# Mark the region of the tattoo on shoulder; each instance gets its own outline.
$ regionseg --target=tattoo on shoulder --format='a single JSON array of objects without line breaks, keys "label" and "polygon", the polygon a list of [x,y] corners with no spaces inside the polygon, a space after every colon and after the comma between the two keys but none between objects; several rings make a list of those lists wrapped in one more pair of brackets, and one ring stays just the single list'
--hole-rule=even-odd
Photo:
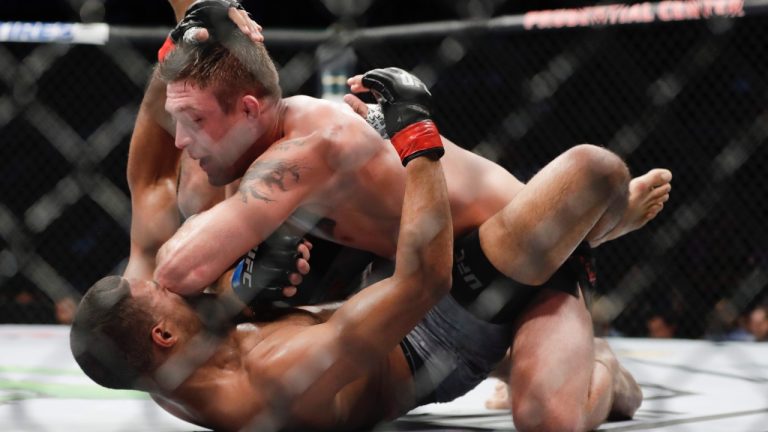
[{"label": "tattoo on shoulder", "polygon": [[254,198],[268,203],[275,201],[273,194],[276,189],[283,192],[287,191],[292,184],[296,184],[300,181],[302,168],[295,161],[277,160],[256,161],[244,175],[239,187],[239,192],[244,203],[247,202],[249,195]]},{"label": "tattoo on shoulder", "polygon": [[302,147],[306,144],[306,140],[302,138],[303,139],[294,139],[285,141],[278,144],[272,147],[275,151],[283,152],[290,151],[290,150],[298,147]]}]

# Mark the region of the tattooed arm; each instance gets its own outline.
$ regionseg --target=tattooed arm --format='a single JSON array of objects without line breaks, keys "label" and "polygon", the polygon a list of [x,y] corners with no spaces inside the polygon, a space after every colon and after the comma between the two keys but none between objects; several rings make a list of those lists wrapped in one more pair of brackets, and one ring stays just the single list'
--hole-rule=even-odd
[{"label": "tattooed arm", "polygon": [[252,164],[243,177],[238,192],[212,208],[187,221],[159,250],[154,280],[172,291],[184,295],[193,295],[199,293],[253,246],[259,244],[279,226],[314,192],[332,177],[333,171],[328,167],[325,157],[328,142],[319,134],[314,134],[303,138],[288,140],[275,144]]}]

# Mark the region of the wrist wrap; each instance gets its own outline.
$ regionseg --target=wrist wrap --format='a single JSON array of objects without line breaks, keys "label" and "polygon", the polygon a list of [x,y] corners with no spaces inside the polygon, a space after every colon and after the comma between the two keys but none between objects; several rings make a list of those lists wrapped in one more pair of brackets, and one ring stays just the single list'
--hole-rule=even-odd
[{"label": "wrist wrap", "polygon": [[172,52],[175,47],[175,44],[169,34],[169,36],[165,40],[158,52],[158,61],[163,62],[168,55]]},{"label": "wrist wrap", "polygon": [[434,123],[430,119],[411,124],[398,132],[392,137],[391,141],[401,159],[403,166],[406,166],[412,159],[422,156],[426,156],[434,160],[438,159],[444,155],[444,150],[440,135]]},{"label": "wrist wrap", "polygon": [[383,139],[390,139],[386,129],[385,118],[383,113],[382,108],[379,104],[367,104],[368,108],[367,114],[365,118],[366,122],[374,128]]}]

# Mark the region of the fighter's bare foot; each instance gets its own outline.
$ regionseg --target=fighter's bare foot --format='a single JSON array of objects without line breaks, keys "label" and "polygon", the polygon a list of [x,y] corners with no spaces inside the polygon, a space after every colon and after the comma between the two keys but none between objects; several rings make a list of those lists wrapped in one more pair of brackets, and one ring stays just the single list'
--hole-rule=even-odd
[{"label": "fighter's bare foot", "polygon": [[609,418],[615,420],[632,418],[637,410],[641,406],[643,396],[640,388],[633,376],[621,365],[608,344],[604,339],[594,338],[595,354],[595,360],[604,365],[612,373],[613,389],[613,400]]},{"label": "fighter's bare foot", "polygon": [[617,420],[631,419],[642,403],[643,397],[641,388],[629,371],[619,363],[617,373],[614,379],[614,396],[613,403],[609,417],[610,419]]},{"label": "fighter's bare foot", "polygon": [[507,410],[511,409],[509,395],[509,388],[506,382],[502,381],[498,381],[495,386],[493,394],[486,400],[485,405],[487,409],[502,410]]},{"label": "fighter's bare foot", "polygon": [[672,174],[669,170],[657,168],[652,170],[641,176],[633,178],[629,185],[629,202],[625,212],[620,222],[602,238],[591,242],[593,247],[607,241],[612,240],[642,227],[651,220],[656,217],[663,208],[665,203],[670,197]]}]

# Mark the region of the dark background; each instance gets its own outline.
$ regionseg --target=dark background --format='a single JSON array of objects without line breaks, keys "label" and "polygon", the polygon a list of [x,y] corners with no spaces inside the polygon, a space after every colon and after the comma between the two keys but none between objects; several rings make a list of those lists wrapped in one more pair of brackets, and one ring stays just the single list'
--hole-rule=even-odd
[{"label": "dark background", "polygon": [[[768,252],[768,189],[765,178],[768,139],[766,18],[758,17],[589,29],[463,34],[352,46],[356,59],[348,73],[389,65],[416,71],[432,86],[442,133],[462,145],[499,162],[524,181],[566,148],[585,142],[603,145],[620,154],[637,176],[658,165],[674,171],[673,197],[659,218],[641,231],[596,250],[601,277],[594,318],[608,330],[632,336],[648,335],[646,320],[656,314],[668,320],[679,337],[723,337],[766,294]],[[120,271],[128,252],[129,206],[125,164],[132,123],[160,41],[113,44],[104,47],[0,43],[0,322],[54,322],[53,302],[64,296],[77,296],[101,276]],[[560,2],[466,1],[374,1],[368,9],[352,17],[339,17],[320,1],[245,1],[247,7],[266,28],[323,29],[333,25],[356,28],[451,19],[478,19],[564,5]],[[113,24],[170,27],[174,16],[163,0],[86,2],[77,0],[43,2],[0,1],[0,20],[69,21],[105,21]],[[321,95],[315,46],[269,46],[279,68],[285,93]]]},{"label": "dark background", "polygon": [[[396,0],[382,1],[371,1],[370,6],[352,22],[361,27],[467,18],[466,9],[471,2],[466,0]],[[266,26],[309,28],[324,28],[338,21],[338,16],[329,10],[328,3],[321,0],[245,0],[241,2],[259,22]],[[71,6],[87,3],[79,0],[4,0],[0,5],[0,20],[83,22],[79,8]],[[165,0],[97,0],[103,7],[103,21],[113,24],[146,25],[169,25],[173,20],[173,13]],[[486,0],[477,2],[486,11],[485,15],[496,16],[520,13],[524,11],[612,3],[617,2],[528,0],[522,1],[502,1]],[[366,0],[351,0],[363,3]]]}]

